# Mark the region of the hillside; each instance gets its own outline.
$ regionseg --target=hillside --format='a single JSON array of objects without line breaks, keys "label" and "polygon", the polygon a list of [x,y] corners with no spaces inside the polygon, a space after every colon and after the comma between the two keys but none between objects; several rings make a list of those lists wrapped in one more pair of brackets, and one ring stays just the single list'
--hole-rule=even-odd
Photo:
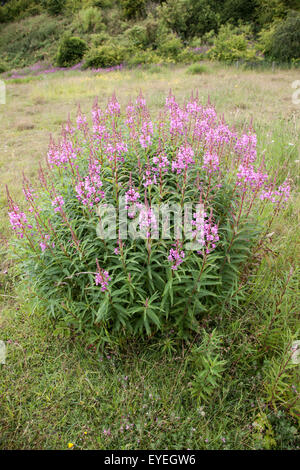
[{"label": "hillside", "polygon": [[11,0],[2,2],[0,9],[0,72],[26,67],[41,61],[50,64],[67,67],[83,61],[86,67],[108,67],[124,63],[131,65],[147,63],[190,63],[205,59],[219,60],[228,63],[239,61],[253,64],[268,61],[298,65],[300,53],[300,6],[298,0],[227,0],[221,3],[214,0],[169,0],[165,1],[127,0],[47,0],[40,2],[33,0]]}]

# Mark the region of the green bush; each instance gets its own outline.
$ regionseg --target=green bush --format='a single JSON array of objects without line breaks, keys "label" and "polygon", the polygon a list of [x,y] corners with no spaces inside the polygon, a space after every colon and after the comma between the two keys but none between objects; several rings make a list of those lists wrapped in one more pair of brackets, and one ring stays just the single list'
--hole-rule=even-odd
[{"label": "green bush", "polygon": [[123,47],[111,44],[105,44],[105,45],[94,48],[89,51],[85,57],[85,66],[88,67],[97,68],[108,67],[121,64],[125,60],[126,56],[126,49]]},{"label": "green bush", "polygon": [[[155,121],[151,121],[149,110],[141,94],[123,111],[114,94],[105,108],[93,107],[92,119],[93,125],[89,127],[86,116],[78,113],[75,126],[69,123],[57,144],[51,141],[46,168],[39,171],[39,180],[33,185],[24,177],[23,184],[26,201],[23,210],[8,196],[10,222],[17,238],[15,248],[23,284],[33,292],[38,311],[45,312],[58,323],[58,328],[88,335],[88,341],[104,345],[108,341],[133,336],[152,336],[160,330],[169,331],[174,329],[179,338],[194,338],[206,315],[210,322],[219,322],[222,314],[239,305],[246,296],[245,284],[252,281],[252,267],[256,270],[264,249],[263,242],[274,218],[285,205],[290,193],[289,181],[267,173],[261,162],[256,161],[256,135],[252,132],[239,134],[218,117],[212,105],[203,106],[195,96],[181,105],[169,94]],[[192,395],[203,398],[218,386],[224,363],[220,353],[223,349],[223,338],[216,333],[206,337],[204,349],[194,349],[193,360],[197,368],[192,387]]]},{"label": "green bush", "polygon": [[237,24],[241,21],[246,23],[247,22],[255,21],[256,18],[257,0],[252,1],[246,0],[226,0],[220,3],[222,3],[220,10],[221,19],[224,23],[229,21],[235,24]]},{"label": "green bush", "polygon": [[78,12],[77,17],[75,21],[75,26],[78,31],[85,33],[98,32],[104,30],[105,26],[103,22],[103,18],[101,12],[98,8],[94,7],[90,7],[82,9]]},{"label": "green bush", "polygon": [[183,44],[181,40],[177,35],[173,33],[169,33],[169,34],[162,38],[161,42],[158,45],[157,49],[159,54],[163,57],[167,59],[171,59],[175,61],[177,61],[181,51],[183,50]]},{"label": "green bush", "polygon": [[50,15],[54,15],[54,16],[58,15],[62,13],[64,9],[66,4],[66,0],[43,0],[43,4],[46,10]]},{"label": "green bush", "polygon": [[132,54],[128,55],[127,61],[128,65],[133,66],[143,64],[158,64],[164,62],[164,59],[160,56],[154,51],[150,49],[145,49],[147,50],[137,50]]},{"label": "green bush", "polygon": [[95,34],[91,34],[90,36],[92,47],[93,48],[104,44],[107,43],[112,40],[112,38],[107,32],[103,31],[103,32]]},{"label": "green bush", "polygon": [[141,47],[145,48],[149,45],[149,41],[146,27],[141,25],[134,25],[134,26],[130,28],[125,32],[125,36],[130,40],[135,47]]},{"label": "green bush", "polygon": [[150,13],[149,12],[146,19],[142,22],[142,26],[146,29],[147,41],[148,45],[155,45],[157,41],[161,34],[161,23],[159,19],[155,17]]},{"label": "green bush", "polygon": [[85,41],[78,37],[64,37],[60,44],[57,55],[57,64],[62,67],[65,67],[73,65],[79,62],[83,57],[87,49],[87,45]]},{"label": "green bush", "polygon": [[34,15],[40,12],[41,8],[40,6],[36,4],[35,0],[12,0],[7,2],[2,6],[0,6],[0,23],[5,23],[23,18],[27,16]]},{"label": "green bush", "polygon": [[144,16],[145,12],[145,4],[146,4],[145,0],[120,0],[120,2],[123,14],[125,18],[130,20],[131,19],[138,18]]},{"label": "green bush", "polygon": [[257,60],[257,55],[255,47],[250,43],[250,38],[246,36],[250,33],[246,28],[235,28],[228,24],[229,25],[222,26],[218,34],[214,40],[213,46],[208,53],[208,57],[212,59],[230,63],[238,60],[249,61]]},{"label": "green bush", "polygon": [[204,58],[204,54],[199,54],[198,52],[194,52],[192,48],[187,47],[183,49],[182,49],[179,54],[177,58],[177,62],[185,64],[191,64],[197,62],[202,58]]},{"label": "green bush", "polygon": [[186,6],[187,0],[168,0],[162,4],[158,9],[158,13],[161,19],[163,24],[170,30],[174,32],[183,37],[185,36],[187,27],[186,26],[186,22],[188,15]]},{"label": "green bush", "polygon": [[258,51],[259,51],[266,56],[266,57],[270,55],[270,53],[272,45],[274,33],[277,25],[277,23],[274,23],[261,30],[258,34],[258,39],[256,43],[256,47]]},{"label": "green bush", "polygon": [[188,38],[196,35],[201,36],[211,30],[217,30],[220,20],[219,15],[213,1],[205,0],[168,0],[159,7],[158,11],[163,23],[170,29],[175,32],[183,38]]},{"label": "green bush", "polygon": [[291,61],[293,59],[298,59],[300,56],[300,14],[295,12],[290,14],[284,22],[279,23],[274,32],[272,38],[268,53],[272,58],[279,60],[283,62],[287,61]]},{"label": "green bush", "polygon": [[187,29],[186,34],[187,37],[200,36],[200,37],[207,33],[211,31],[217,31],[219,26],[220,20],[220,16],[216,8],[214,1],[204,0],[188,0],[187,5],[187,9],[189,13],[186,22]]},{"label": "green bush", "polygon": [[190,74],[194,75],[195,74],[200,74],[207,73],[208,71],[207,67],[205,65],[197,63],[190,65],[187,70],[187,73]]},{"label": "green bush", "polygon": [[291,9],[293,10],[300,9],[299,0],[258,0],[257,4],[256,13],[256,19],[260,26],[264,26],[268,25],[276,21],[280,20],[285,19],[288,13]]},{"label": "green bush", "polygon": [[6,72],[8,69],[7,63],[6,65],[3,61],[0,61],[0,73]]}]

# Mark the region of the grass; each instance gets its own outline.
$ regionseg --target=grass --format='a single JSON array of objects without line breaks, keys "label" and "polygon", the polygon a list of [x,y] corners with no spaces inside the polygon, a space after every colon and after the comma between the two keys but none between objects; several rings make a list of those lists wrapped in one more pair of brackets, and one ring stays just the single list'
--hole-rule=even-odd
[{"label": "grass", "polygon": [[[0,449],[66,449],[70,441],[79,449],[212,449],[299,448],[297,396],[292,386],[299,380],[299,370],[284,370],[284,363],[297,328],[299,270],[297,266],[299,198],[297,188],[299,176],[300,126],[300,108],[292,103],[292,82],[298,78],[297,70],[255,71],[210,65],[211,74],[186,75],[187,68],[182,66],[131,70],[94,75],[89,72],[61,72],[31,81],[7,82],[7,104],[0,107],[0,133],[6,137],[0,143],[1,192],[0,197],[0,239],[2,245],[0,263],[0,339],[7,342],[7,364],[0,366]],[[42,312],[34,311],[28,293],[23,291],[6,252],[6,244],[10,236],[6,212],[5,183],[16,199],[22,199],[21,174],[23,170],[31,177],[36,174],[38,162],[45,157],[50,133],[57,136],[69,113],[74,119],[77,103],[85,113],[90,110],[94,97],[98,96],[102,105],[115,90],[122,105],[142,90],[154,115],[162,104],[170,87],[182,103],[196,89],[204,102],[208,96],[225,119],[241,130],[252,119],[257,134],[260,158],[264,156],[268,168],[283,165],[282,174],[289,174],[294,180],[293,198],[272,229],[272,251],[267,250],[259,270],[248,277],[246,301],[237,309],[227,308],[216,318],[204,317],[199,327],[211,333],[215,328],[222,339],[222,353],[227,365],[219,388],[207,403],[200,403],[191,396],[190,390],[195,368],[191,353],[192,344],[184,344],[178,349],[164,336],[141,344],[129,343],[123,352],[113,345],[103,355],[89,347],[81,339],[61,337]],[[201,334],[192,340],[198,345]]]}]

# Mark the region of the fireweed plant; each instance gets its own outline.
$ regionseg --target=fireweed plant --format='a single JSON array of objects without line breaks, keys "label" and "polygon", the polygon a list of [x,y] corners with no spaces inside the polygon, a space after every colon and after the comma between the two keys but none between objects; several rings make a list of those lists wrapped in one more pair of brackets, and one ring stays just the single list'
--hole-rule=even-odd
[{"label": "fireweed plant", "polygon": [[[222,308],[240,300],[253,258],[257,260],[262,241],[277,214],[284,206],[290,194],[289,180],[277,181],[276,176],[267,173],[264,162],[257,163],[256,136],[251,128],[239,134],[218,117],[212,104],[202,105],[195,95],[181,107],[170,92],[156,122],[152,120],[142,93],[122,112],[115,95],[110,99],[105,110],[101,109],[96,101],[92,110],[92,127],[79,108],[75,126],[69,120],[63,128],[60,141],[56,143],[51,139],[45,167],[39,166],[39,181],[34,185],[23,175],[23,188],[27,206],[23,210],[14,202],[8,191],[9,219],[16,236],[14,251],[20,261],[21,273],[33,292],[37,303],[62,327],[87,334],[90,341],[103,345],[113,335],[121,336],[140,335],[152,336],[160,329],[173,330],[181,339],[196,330],[200,316],[219,312]],[[156,214],[166,205],[179,207],[185,210],[186,206],[201,207],[202,211],[192,210],[190,224],[192,228],[188,235],[182,230],[182,221],[171,214],[169,220],[171,237],[161,236],[167,219]],[[136,224],[135,237],[123,237],[121,227],[121,199],[124,203],[127,219]],[[115,215],[110,219],[101,209],[115,207]],[[109,226],[111,237],[103,236],[104,225]]]}]

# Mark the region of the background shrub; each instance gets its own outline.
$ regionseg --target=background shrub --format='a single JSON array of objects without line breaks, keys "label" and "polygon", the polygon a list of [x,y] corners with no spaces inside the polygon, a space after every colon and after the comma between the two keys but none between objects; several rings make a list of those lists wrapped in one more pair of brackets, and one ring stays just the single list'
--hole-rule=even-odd
[{"label": "background shrub", "polygon": [[75,27],[80,31],[84,33],[98,32],[104,30],[105,26],[102,20],[103,20],[101,12],[98,8],[94,7],[90,7],[82,9],[78,12],[77,18],[75,21]]},{"label": "background shrub", "polygon": [[62,13],[65,7],[66,1],[67,0],[43,0],[44,5],[47,12],[52,15],[58,15]]},{"label": "background shrub", "polygon": [[125,35],[132,43],[135,47],[145,48],[145,47],[149,46],[149,39],[146,27],[141,25],[134,25],[133,27],[126,30]]},{"label": "background shrub", "polygon": [[217,31],[219,27],[220,23],[220,16],[218,11],[216,7],[216,2],[213,0],[188,0],[186,7],[188,12],[188,16],[186,20],[186,27],[187,25],[186,36],[188,37],[199,36],[201,37],[205,34],[211,31]]},{"label": "background shrub", "polygon": [[225,0],[220,7],[220,11],[221,19],[223,23],[229,22],[238,25],[241,21],[246,24],[252,22],[256,20],[257,13],[257,9],[259,5],[259,1],[257,0],[252,1],[246,0]]},{"label": "background shrub", "polygon": [[[96,41],[95,34],[107,31],[107,41],[128,48],[128,55],[134,63],[134,49],[158,50],[157,54],[163,57],[165,62],[177,62],[190,63],[206,57],[203,53],[197,60],[188,49],[210,46],[215,41],[215,47],[211,58],[228,62],[239,60],[253,63],[259,61],[262,53],[267,58],[297,64],[298,46],[297,25],[288,24],[279,30],[279,25],[285,22],[291,10],[300,11],[299,0],[256,0],[252,2],[245,0],[228,0],[221,2],[214,0],[172,0],[148,2],[140,0],[44,0],[40,3],[36,0],[11,0],[0,7],[0,22],[6,23],[18,21],[17,25],[10,24],[1,31],[0,54],[5,57],[10,68],[21,67],[31,64],[38,59],[53,61],[59,42],[64,34],[82,37],[88,44],[93,46],[103,45],[104,41]],[[39,41],[36,35],[33,15],[37,15],[38,22],[42,23],[40,29],[46,29],[47,24],[56,22],[55,31],[50,33],[51,37]],[[182,41],[180,53],[173,38],[178,38]],[[9,25],[13,27],[15,35],[8,40]],[[52,15],[52,20],[45,13]]]},{"label": "background shrub", "polygon": [[131,66],[134,66],[142,64],[159,64],[165,61],[164,60],[164,59],[154,51],[150,49],[142,50],[137,49],[137,50],[132,51],[134,52],[128,56],[126,60],[126,63]]},{"label": "background shrub", "polygon": [[84,54],[87,49],[87,44],[83,40],[78,37],[64,37],[60,44],[57,55],[57,64],[62,67],[66,67],[78,63],[82,59]]},{"label": "background shrub", "polygon": [[237,60],[252,61],[257,59],[257,52],[254,46],[249,42],[249,29],[245,28],[235,28],[230,25],[221,26],[219,33],[214,40],[213,45],[208,54],[211,59],[213,59],[230,63]]},{"label": "background shrub", "polygon": [[181,52],[183,48],[183,44],[181,40],[177,35],[173,33],[170,33],[163,37],[159,43],[157,48],[158,52],[162,57],[172,59],[176,62],[179,57],[180,53]]},{"label": "background shrub", "polygon": [[295,12],[290,14],[284,22],[278,24],[274,31],[273,35],[272,33],[270,44],[266,52],[272,57],[283,62],[286,61],[291,61],[292,59],[296,59],[300,57],[300,15]]},{"label": "background shrub", "polygon": [[145,4],[146,4],[145,0],[120,0],[120,2],[123,14],[125,18],[130,20],[131,19],[138,18],[144,16],[145,12]]},{"label": "background shrub", "polygon": [[0,73],[6,72],[8,69],[7,65],[2,61],[0,63]]},{"label": "background shrub", "polygon": [[187,73],[190,74],[200,74],[207,73],[208,70],[206,66],[202,64],[196,63],[191,65],[190,65],[187,70]]},{"label": "background shrub", "polygon": [[175,32],[183,38],[190,38],[196,35],[202,35],[212,30],[217,30],[219,25],[220,19],[219,13],[216,9],[216,2],[208,0],[167,0],[159,9],[159,14],[164,24],[170,29]]},{"label": "background shrub", "polygon": [[87,54],[85,58],[85,66],[88,67],[97,68],[108,67],[121,64],[126,58],[127,51],[124,47],[111,44],[104,44],[104,45],[91,49]]}]

